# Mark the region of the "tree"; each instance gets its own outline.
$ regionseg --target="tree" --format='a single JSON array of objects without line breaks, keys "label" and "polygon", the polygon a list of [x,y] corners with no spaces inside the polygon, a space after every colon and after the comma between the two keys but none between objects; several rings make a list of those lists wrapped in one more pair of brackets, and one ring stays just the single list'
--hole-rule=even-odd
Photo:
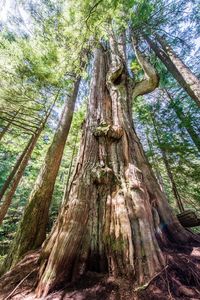
[{"label": "tree", "polygon": [[0,142],[1,140],[6,133],[8,131],[12,124],[15,119],[16,115],[17,117],[18,111],[17,111],[15,112],[14,113],[10,121],[8,121],[6,126],[4,127],[0,133]]},{"label": "tree", "polygon": [[191,123],[191,116],[186,117],[182,108],[179,103],[175,102],[171,94],[168,90],[165,90],[165,92],[168,98],[171,103],[174,110],[177,116],[180,120],[182,124],[183,128],[184,126],[190,136],[198,151],[200,152],[200,139],[198,135],[194,129]]},{"label": "tree", "polygon": [[[130,18],[129,11],[133,17],[138,6],[146,7],[147,1],[130,1],[124,5],[124,1],[75,1],[69,1],[61,1],[65,8],[69,13],[63,22],[53,19],[53,29],[45,26],[43,33],[51,31],[53,37],[60,41],[55,28],[60,32],[60,26],[70,32],[66,37],[67,45],[66,50],[75,51],[64,57],[69,62],[72,73],[78,75],[80,70],[78,59],[81,53],[79,49],[89,45],[92,49],[96,48],[93,62],[93,73],[90,88],[87,116],[83,126],[83,133],[78,157],[72,178],[67,184],[64,200],[57,219],[51,232],[42,247],[39,259],[40,267],[37,285],[37,296],[45,298],[47,294],[75,280],[89,270],[108,274],[114,277],[128,278],[131,284],[138,290],[142,289],[160,274],[166,271],[167,262],[165,255],[169,248],[187,245],[193,246],[198,244],[199,238],[183,228],[169,207],[166,196],[162,191],[153,173],[135,129],[136,122],[132,120],[132,105],[135,106],[137,98],[155,90],[159,83],[158,76],[153,65],[149,63],[146,54],[148,49],[144,48],[145,43],[143,39],[139,47],[136,33]],[[38,224],[41,219],[41,208],[45,213],[49,210],[46,206],[46,193],[36,201],[31,201],[27,206],[14,243],[5,262],[5,267],[13,266],[11,273],[16,272],[15,263],[28,250],[36,247],[35,242],[41,235]],[[127,65],[133,51],[140,67],[140,74],[132,74]],[[132,29],[132,49],[126,45],[127,40],[126,31],[128,23]],[[46,191],[46,181],[38,189],[35,185],[31,196],[40,195],[40,191]],[[161,1],[150,1],[148,8],[162,2]],[[31,232],[26,228],[31,220]],[[49,162],[44,166],[50,173]],[[55,3],[50,0],[37,3]],[[35,228],[37,228],[37,237],[33,237]],[[175,268],[180,270],[179,261]],[[35,238],[33,243],[28,238]],[[70,61],[74,55],[73,65]],[[180,287],[176,278],[175,284]],[[144,11],[145,18],[149,14]],[[177,126],[173,132],[177,134]],[[183,291],[184,296],[189,293]],[[87,74],[90,76],[90,67]],[[79,50],[75,49],[77,43]],[[128,47],[128,60],[126,53]],[[40,177],[37,182],[42,182]],[[48,185],[47,192],[51,189]],[[45,175],[47,182],[49,177]],[[194,146],[190,140],[190,145]],[[30,246],[25,242],[30,242]]]},{"label": "tree", "polygon": [[156,34],[156,41],[160,42],[160,46],[155,42],[153,42],[148,36],[144,36],[149,45],[156,54],[164,64],[169,71],[173,76],[179,83],[193,100],[195,100],[197,105],[200,107],[200,81],[183,62],[175,53],[172,49],[163,38]]},{"label": "tree", "polygon": [[[165,260],[157,240],[155,232],[160,232],[165,235],[159,224],[154,224],[152,211],[155,201],[161,224],[164,221],[170,232],[171,238],[188,241],[191,237],[180,225],[172,214],[163,198],[151,198],[155,195],[154,180],[132,125],[131,101],[134,88],[127,72],[124,62],[124,53],[118,49],[115,41],[110,37],[111,63],[103,49],[99,47],[96,51],[88,108],[88,113],[76,168],[65,201],[54,228],[42,251],[42,263],[40,271],[40,278],[37,290],[38,296],[45,296],[50,291],[62,283],[78,277],[87,269],[95,271],[108,272],[114,276],[126,276],[141,284],[151,277],[165,265]],[[135,50],[147,77],[136,85],[137,89],[137,95],[153,90],[157,84],[155,71],[153,80],[148,80],[152,75],[153,69],[142,55],[134,42]],[[157,191],[162,194],[158,186]]]},{"label": "tree", "polygon": [[0,224],[1,224],[6,214],[16,190],[19,183],[23,175],[25,169],[27,165],[38,139],[39,138],[41,133],[44,128],[48,118],[50,114],[54,104],[53,104],[46,115],[40,126],[36,131],[31,137],[26,147],[21,155],[17,161],[13,169],[4,184],[0,192],[2,200],[2,203],[0,207]]},{"label": "tree", "polygon": [[80,76],[71,87],[71,94],[66,100],[60,120],[52,142],[47,152],[45,159],[31,193],[21,221],[17,231],[16,235],[5,262],[5,269],[16,263],[27,251],[39,248],[46,237],[46,228],[48,220],[48,216],[56,179],[59,169],[65,145],[71,124],[76,100],[80,81]]},{"label": "tree", "polygon": [[157,127],[155,115],[153,111],[151,113],[151,117],[153,125],[157,140],[158,144],[162,154],[162,158],[168,175],[169,179],[171,183],[172,189],[177,205],[178,209],[179,207],[180,212],[183,212],[184,210],[184,209],[181,198],[176,185],[173,174],[171,170],[170,165],[168,160],[167,155],[164,148],[162,147],[162,143],[160,138],[158,126]]}]

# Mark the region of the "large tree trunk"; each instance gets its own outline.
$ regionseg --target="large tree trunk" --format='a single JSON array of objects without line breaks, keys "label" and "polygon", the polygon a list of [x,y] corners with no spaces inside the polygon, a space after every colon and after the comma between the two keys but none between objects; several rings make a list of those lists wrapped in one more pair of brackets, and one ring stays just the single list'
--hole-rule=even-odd
[{"label": "large tree trunk", "polygon": [[161,47],[159,47],[157,43],[153,42],[148,36],[144,36],[149,45],[155,53],[160,59],[172,75],[192,99],[195,100],[196,104],[200,107],[200,81],[183,62],[175,53],[169,45],[164,41],[165,40],[157,35],[156,34],[156,38],[159,43],[160,43]]},{"label": "large tree trunk", "polygon": [[150,165],[147,159],[141,144],[137,136],[136,132],[134,132],[134,137],[137,161],[138,163],[138,167],[141,169],[147,189],[153,212],[154,217],[155,232],[156,230],[157,237],[165,246],[170,242],[175,243],[179,242],[180,243],[193,243],[195,240],[200,241],[198,238],[187,231],[182,227],[177,218],[172,212],[167,200],[165,193],[162,192]]},{"label": "large tree trunk", "polygon": [[27,251],[39,248],[46,237],[46,227],[48,220],[49,208],[50,206],[56,179],[59,169],[65,145],[71,124],[80,81],[79,77],[73,87],[72,95],[66,100],[59,124],[51,144],[47,152],[45,159],[32,191],[14,240],[7,257],[4,266],[7,270],[12,265],[14,265]]},{"label": "large tree trunk", "polygon": [[181,122],[182,127],[185,128],[193,142],[199,152],[200,152],[200,138],[198,134],[195,131],[191,123],[191,121],[190,116],[187,117],[184,113],[182,108],[177,102],[176,104],[172,96],[168,90],[165,90],[165,92],[169,100],[173,105],[173,108],[178,118]]},{"label": "large tree trunk", "polygon": [[[148,280],[165,265],[165,260],[157,241],[157,229],[152,212],[151,201],[157,201],[158,211],[161,219],[169,228],[170,233],[174,239],[178,236],[178,240],[188,240],[188,234],[182,235],[185,231],[172,215],[165,198],[159,196],[162,194],[147,162],[133,127],[131,106],[133,85],[129,78],[125,67],[120,59],[115,59],[115,53],[111,55],[112,64],[103,50],[100,48],[96,50],[93,77],[91,85],[87,119],[80,149],[79,156],[72,181],[66,194],[66,200],[51,234],[44,246],[41,258],[40,280],[37,289],[38,296],[45,296],[50,291],[58,287],[64,282],[68,282],[76,278],[87,270],[99,272],[106,272],[114,276],[124,276],[131,279],[134,284],[141,284]],[[174,230],[178,223],[178,230]]]}]

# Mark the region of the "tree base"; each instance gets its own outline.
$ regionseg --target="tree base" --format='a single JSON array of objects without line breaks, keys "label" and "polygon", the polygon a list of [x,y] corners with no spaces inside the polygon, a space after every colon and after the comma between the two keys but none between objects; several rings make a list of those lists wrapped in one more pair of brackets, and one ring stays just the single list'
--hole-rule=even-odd
[{"label": "tree base", "polygon": [[[168,263],[165,268],[145,284],[141,286],[134,286],[131,281],[124,278],[116,278],[110,277],[105,274],[93,272],[88,272],[75,282],[61,287],[60,290],[54,292],[41,299],[51,300],[72,299],[76,300],[80,299],[107,300],[153,300],[160,299],[164,300],[173,299],[200,299],[200,248],[193,248],[185,247],[180,251],[170,250],[165,254]],[[39,252],[30,253],[18,264],[9,272],[4,275],[0,280],[0,299],[9,299],[20,300],[18,299],[30,300],[35,299],[34,289],[36,285],[38,268],[38,262]]]}]

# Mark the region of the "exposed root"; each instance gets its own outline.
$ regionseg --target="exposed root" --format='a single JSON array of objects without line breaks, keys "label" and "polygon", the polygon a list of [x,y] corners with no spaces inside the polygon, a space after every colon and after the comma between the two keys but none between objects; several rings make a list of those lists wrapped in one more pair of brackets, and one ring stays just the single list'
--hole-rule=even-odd
[{"label": "exposed root", "polygon": [[146,290],[140,292],[139,298],[143,300],[153,300],[160,299],[164,300],[175,299],[182,299],[180,300],[189,299],[200,299],[200,250],[196,248],[190,255],[182,253],[173,253],[167,254],[168,262],[168,268],[164,269],[162,273],[153,280]]},{"label": "exposed root", "polygon": [[38,251],[33,251],[35,252],[30,252],[13,268],[8,272],[1,277],[0,280],[0,298],[1,300],[10,299],[23,299],[23,297],[20,298],[14,297],[18,294],[29,294],[34,288],[39,267],[38,260],[40,252]]},{"label": "exposed root", "polygon": [[[143,289],[137,289],[130,280],[128,280],[121,278],[116,279],[103,274],[92,272],[88,272],[77,281],[66,286],[61,286],[59,291],[55,291],[44,298],[41,299],[46,300],[66,300],[70,299],[75,300],[81,299],[106,300],[162,300],[186,300],[191,299],[195,300],[200,299],[200,248],[194,248],[190,254],[186,253],[176,253],[171,251],[166,254],[168,263],[166,267],[149,281]],[[32,253],[29,253],[24,259],[9,272],[2,277],[0,281],[0,299],[3,300],[7,299],[20,300],[31,300],[35,299],[34,291],[38,269],[38,262],[39,252]]]}]

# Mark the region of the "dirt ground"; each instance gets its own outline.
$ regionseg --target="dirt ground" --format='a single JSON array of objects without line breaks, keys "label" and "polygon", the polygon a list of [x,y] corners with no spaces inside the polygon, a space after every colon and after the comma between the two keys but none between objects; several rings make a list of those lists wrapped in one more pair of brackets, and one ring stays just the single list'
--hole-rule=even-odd
[{"label": "dirt ground", "polygon": [[[41,299],[48,300],[122,300],[172,300],[176,299],[183,300],[195,300],[200,299],[200,248],[199,247],[179,249],[178,251],[171,250],[166,252],[167,266],[157,274],[145,285],[138,287],[134,286],[130,281],[121,278],[115,279],[106,275],[92,272],[88,272],[81,278],[77,282],[67,286],[63,286],[60,290],[50,294],[46,297]],[[0,278],[0,300],[6,300],[10,299],[17,300],[31,300],[36,299],[34,292],[39,267],[38,262],[39,252],[31,252],[10,271]]]}]

